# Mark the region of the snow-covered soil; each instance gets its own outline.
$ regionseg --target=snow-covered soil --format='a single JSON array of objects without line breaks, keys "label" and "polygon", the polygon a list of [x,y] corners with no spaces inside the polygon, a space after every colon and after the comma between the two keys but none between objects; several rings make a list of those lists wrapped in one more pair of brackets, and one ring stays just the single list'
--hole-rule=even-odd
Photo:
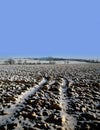
[{"label": "snow-covered soil", "polygon": [[1,65],[0,68],[0,130],[42,130],[40,129],[47,130],[90,130],[88,129],[94,130],[98,130],[100,127],[100,64],[69,64],[65,65],[11,65]]}]

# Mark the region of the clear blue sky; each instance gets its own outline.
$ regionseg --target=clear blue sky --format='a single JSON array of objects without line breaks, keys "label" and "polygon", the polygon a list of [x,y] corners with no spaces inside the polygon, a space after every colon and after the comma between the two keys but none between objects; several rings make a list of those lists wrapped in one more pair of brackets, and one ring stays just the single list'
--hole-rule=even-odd
[{"label": "clear blue sky", "polygon": [[9,57],[13,56],[17,57],[22,56],[22,57],[26,56],[40,57],[44,56],[71,57],[80,57],[84,58],[86,57],[93,58],[91,57],[100,58],[100,0],[0,0],[0,57]]}]

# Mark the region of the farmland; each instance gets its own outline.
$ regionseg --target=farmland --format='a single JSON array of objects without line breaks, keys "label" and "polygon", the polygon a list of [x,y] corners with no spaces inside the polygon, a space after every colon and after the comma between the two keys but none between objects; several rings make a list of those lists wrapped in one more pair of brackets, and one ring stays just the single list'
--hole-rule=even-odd
[{"label": "farmland", "polygon": [[91,129],[92,130],[96,130],[100,128],[100,63],[96,63],[90,64],[68,64],[40,65],[0,65],[0,130],[41,130],[39,129],[48,130],[87,130]]}]

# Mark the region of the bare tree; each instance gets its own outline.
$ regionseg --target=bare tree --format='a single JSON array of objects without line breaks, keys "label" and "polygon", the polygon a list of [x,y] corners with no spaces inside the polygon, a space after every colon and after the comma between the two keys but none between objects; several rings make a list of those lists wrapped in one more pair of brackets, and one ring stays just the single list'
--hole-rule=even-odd
[{"label": "bare tree", "polygon": [[22,60],[20,58],[18,61],[19,66],[20,65],[22,64]]},{"label": "bare tree", "polygon": [[15,64],[15,60],[10,58],[11,59],[9,59],[3,62],[6,64],[10,64],[9,65]]}]

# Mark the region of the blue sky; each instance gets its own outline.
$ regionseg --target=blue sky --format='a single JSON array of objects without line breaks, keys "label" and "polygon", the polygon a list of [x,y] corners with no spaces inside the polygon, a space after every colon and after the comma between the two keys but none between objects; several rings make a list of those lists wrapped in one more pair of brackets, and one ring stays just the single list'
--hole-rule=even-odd
[{"label": "blue sky", "polygon": [[58,57],[70,57],[77,58],[75,57],[88,58],[100,58],[100,0],[1,0],[0,3],[0,57],[19,57],[19,56],[23,57],[27,57],[31,56],[36,57],[53,56]]}]

